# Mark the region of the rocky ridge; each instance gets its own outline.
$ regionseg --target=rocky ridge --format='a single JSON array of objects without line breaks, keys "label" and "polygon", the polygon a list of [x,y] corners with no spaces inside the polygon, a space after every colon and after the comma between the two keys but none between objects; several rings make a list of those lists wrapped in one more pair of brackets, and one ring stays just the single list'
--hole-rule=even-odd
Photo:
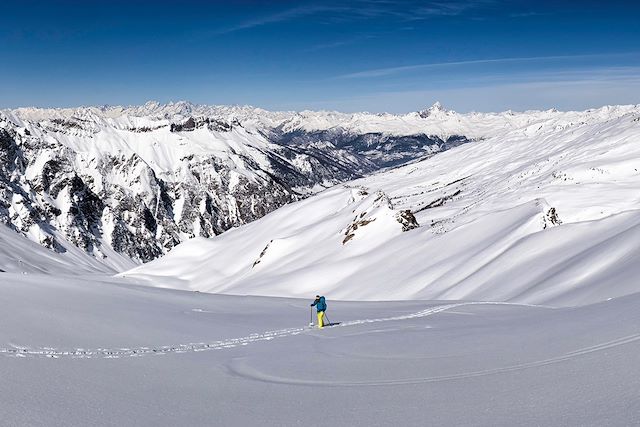
[{"label": "rocky ridge", "polygon": [[107,263],[113,254],[138,262],[146,262],[166,253],[177,244],[195,236],[210,237],[259,218],[285,204],[332,185],[429,156],[468,141],[466,137],[449,132],[432,133],[418,126],[426,121],[417,114],[413,123],[387,132],[376,120],[402,121],[402,116],[328,113],[324,112],[280,113],[245,107],[208,107],[183,102],[171,104],[148,103],[139,107],[87,107],[72,109],[21,109],[0,111],[0,222],[55,252],[64,252],[68,243]]}]

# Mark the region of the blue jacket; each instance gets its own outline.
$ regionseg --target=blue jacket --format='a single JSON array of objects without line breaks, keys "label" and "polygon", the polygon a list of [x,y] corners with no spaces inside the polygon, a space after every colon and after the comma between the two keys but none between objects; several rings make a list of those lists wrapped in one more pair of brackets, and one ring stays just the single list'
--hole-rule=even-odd
[{"label": "blue jacket", "polygon": [[326,297],[322,296],[318,299],[314,300],[313,304],[310,305],[312,306],[316,306],[317,312],[323,312],[325,311],[327,307],[326,303],[325,298]]}]

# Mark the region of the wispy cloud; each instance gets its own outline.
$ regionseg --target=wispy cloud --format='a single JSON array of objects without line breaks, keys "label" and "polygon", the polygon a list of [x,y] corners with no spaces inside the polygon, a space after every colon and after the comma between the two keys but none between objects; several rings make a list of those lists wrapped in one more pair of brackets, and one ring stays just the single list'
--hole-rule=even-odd
[{"label": "wispy cloud", "polygon": [[461,0],[439,1],[427,1],[416,7],[414,3],[410,3],[401,1],[392,1],[361,0],[353,2],[349,10],[351,17],[368,18],[394,18],[397,20],[407,22],[425,20],[432,18],[459,16],[474,10],[489,6],[495,4],[497,0]]},{"label": "wispy cloud", "polygon": [[312,52],[327,49],[337,48],[354,44],[377,37],[380,35],[368,34],[358,36],[341,40],[337,40],[332,42],[322,43],[318,44],[307,49],[306,48],[306,52]]},{"label": "wispy cloud", "polygon": [[245,21],[233,26],[232,26],[215,31],[216,34],[225,34],[271,24],[293,20],[307,16],[310,16],[322,13],[333,12],[337,11],[337,7],[314,5],[303,5],[268,15]]},{"label": "wispy cloud", "polygon": [[567,55],[546,56],[524,57],[500,58],[444,62],[419,64],[404,66],[366,70],[342,75],[335,77],[338,79],[349,79],[372,78],[381,77],[415,71],[448,67],[484,64],[514,63],[559,60],[569,60],[590,59],[607,58],[629,56],[640,56],[640,53],[635,53],[611,54],[601,54]]},{"label": "wispy cloud", "polygon": [[509,17],[514,18],[524,18],[538,16],[542,16],[549,15],[549,13],[538,12],[532,11],[529,11],[525,12],[516,12],[509,14]]},{"label": "wispy cloud", "polygon": [[473,1],[462,1],[440,2],[434,2],[416,9],[409,11],[408,19],[413,20],[421,20],[436,16],[458,16],[475,9],[492,5],[496,2],[492,0],[475,0]]},{"label": "wispy cloud", "polygon": [[401,90],[380,91],[371,86],[372,90],[337,98],[327,98],[292,106],[287,108],[319,108],[344,111],[354,111],[392,112],[401,113],[419,110],[440,100],[446,107],[459,111],[493,111],[559,108],[564,110],[592,108],[608,104],[638,104],[637,94],[640,89],[640,67],[604,67],[590,71],[534,73],[515,80],[500,78],[475,78],[471,85],[444,87],[440,85],[430,88],[426,87]]},{"label": "wispy cloud", "polygon": [[408,2],[398,1],[376,0],[355,0],[344,4],[328,2],[322,5],[312,4],[305,4],[245,21],[213,32],[216,34],[225,34],[254,28],[266,25],[296,20],[300,18],[324,14],[333,22],[346,22],[354,20],[361,20],[383,18],[390,18],[405,22],[423,20],[436,17],[451,16],[458,16],[471,10],[493,4],[497,0],[467,0],[435,1],[427,2],[417,8]]}]

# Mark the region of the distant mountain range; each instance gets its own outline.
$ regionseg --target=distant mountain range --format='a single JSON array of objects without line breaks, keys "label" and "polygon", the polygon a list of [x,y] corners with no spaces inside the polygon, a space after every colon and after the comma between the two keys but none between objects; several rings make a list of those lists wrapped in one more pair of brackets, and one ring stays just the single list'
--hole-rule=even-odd
[{"label": "distant mountain range", "polygon": [[[582,126],[638,113],[638,107],[607,107],[598,110],[565,113],[554,111],[488,114],[458,114],[437,104],[426,110],[405,115],[323,112],[272,112],[250,107],[205,106],[182,102],[166,104],[151,103],[134,107],[86,107],[70,109],[44,109],[24,108],[0,111],[0,222],[56,253],[65,253],[75,246],[115,270],[158,258],[180,243],[197,236],[211,237],[255,220],[290,202],[298,201],[331,186],[418,161],[466,143],[523,135],[535,141],[536,134],[563,133]],[[466,169],[464,157],[451,167]],[[447,193],[436,205],[456,196]],[[409,205],[409,213],[426,207]]]},{"label": "distant mountain range", "polygon": [[[326,113],[273,113],[249,107],[212,107],[180,102],[172,104],[149,103],[139,107],[93,107],[70,109],[36,109],[26,108],[0,111],[0,221],[55,252],[66,252],[69,243],[114,266],[127,261],[145,262],[164,254],[177,244],[194,236],[210,237],[259,218],[285,204],[332,185],[369,174],[380,169],[416,160],[467,141],[466,136],[424,133],[420,125],[426,121],[416,114],[407,124],[404,117]],[[397,129],[386,132],[384,122],[394,122]]]}]

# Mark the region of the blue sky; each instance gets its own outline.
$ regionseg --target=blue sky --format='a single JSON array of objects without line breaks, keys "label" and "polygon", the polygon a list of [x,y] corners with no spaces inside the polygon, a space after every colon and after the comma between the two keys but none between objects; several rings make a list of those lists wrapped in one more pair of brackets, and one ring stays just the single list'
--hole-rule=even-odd
[{"label": "blue sky", "polygon": [[248,104],[271,109],[332,109],[344,111],[405,112],[423,108],[438,100],[447,107],[461,111],[484,111],[538,109],[581,109],[609,104],[640,103],[640,1],[509,1],[487,0],[422,1],[382,0],[322,1],[135,1],[42,1],[14,0],[3,4],[0,31],[0,107],[140,104],[150,99],[164,102],[182,100],[210,104]]}]

